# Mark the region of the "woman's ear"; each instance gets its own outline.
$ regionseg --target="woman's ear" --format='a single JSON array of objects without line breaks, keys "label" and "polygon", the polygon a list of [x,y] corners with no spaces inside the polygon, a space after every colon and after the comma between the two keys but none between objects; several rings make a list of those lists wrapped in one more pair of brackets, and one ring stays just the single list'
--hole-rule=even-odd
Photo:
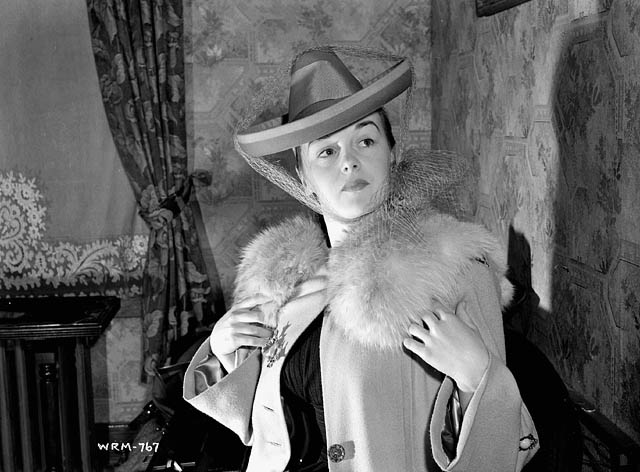
[{"label": "woman's ear", "polygon": [[303,174],[301,171],[302,162],[301,151],[301,147],[297,147],[292,149],[295,159],[295,170],[297,175],[299,179],[304,186],[304,182],[305,183]]},{"label": "woman's ear", "polygon": [[300,158],[296,152],[296,164],[295,169],[298,177],[305,192],[306,193],[314,197],[316,196],[311,187],[305,178],[304,173],[301,169],[302,163]]},{"label": "woman's ear", "polygon": [[301,181],[301,184],[306,194],[315,198],[317,198],[317,196],[313,189],[311,185],[306,181],[302,172],[298,171],[298,175]]},{"label": "woman's ear", "polygon": [[306,186],[306,182],[304,178],[304,176],[300,169],[299,164],[300,163],[296,163],[295,170],[298,177],[303,186]]},{"label": "woman's ear", "polygon": [[306,194],[316,199],[317,199],[317,195],[312,187],[305,177],[303,168],[302,157],[302,147],[294,148],[294,152],[296,157],[296,163],[295,167],[296,173]]},{"label": "woman's ear", "polygon": [[313,189],[309,183],[304,177],[304,172],[300,170],[300,167],[296,166],[296,174],[298,174],[298,178],[300,179],[300,183],[306,194],[315,198],[317,198],[317,196]]}]

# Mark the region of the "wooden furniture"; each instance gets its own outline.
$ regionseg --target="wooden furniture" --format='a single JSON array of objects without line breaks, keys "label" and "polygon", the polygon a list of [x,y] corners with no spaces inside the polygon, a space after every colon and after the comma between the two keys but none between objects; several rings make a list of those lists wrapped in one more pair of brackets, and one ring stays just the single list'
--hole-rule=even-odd
[{"label": "wooden furniture", "polygon": [[595,406],[576,391],[570,390],[570,397],[578,409],[580,419],[584,432],[585,447],[584,464],[589,466],[589,470],[613,472],[635,472],[640,471],[640,445],[600,412]]},{"label": "wooden furniture", "polygon": [[44,470],[50,472],[78,470],[85,471],[95,470],[95,444],[93,440],[93,397],[91,383],[91,367],[89,346],[99,337],[120,308],[120,300],[115,297],[47,297],[41,298],[0,300],[0,435],[3,472]]}]

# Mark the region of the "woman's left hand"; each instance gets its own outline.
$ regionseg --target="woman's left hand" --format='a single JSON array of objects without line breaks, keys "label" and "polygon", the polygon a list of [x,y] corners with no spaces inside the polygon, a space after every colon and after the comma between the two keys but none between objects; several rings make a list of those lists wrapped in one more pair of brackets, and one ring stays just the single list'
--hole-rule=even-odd
[{"label": "woman's left hand", "polygon": [[409,333],[414,338],[405,338],[403,345],[437,370],[450,377],[456,382],[458,388],[464,392],[475,392],[489,363],[489,355],[488,350],[478,332],[471,327],[460,318],[460,312],[465,310],[466,302],[460,302],[456,308],[456,314],[449,313],[441,303],[434,301],[431,311],[424,313],[421,317],[425,325],[410,324]]}]

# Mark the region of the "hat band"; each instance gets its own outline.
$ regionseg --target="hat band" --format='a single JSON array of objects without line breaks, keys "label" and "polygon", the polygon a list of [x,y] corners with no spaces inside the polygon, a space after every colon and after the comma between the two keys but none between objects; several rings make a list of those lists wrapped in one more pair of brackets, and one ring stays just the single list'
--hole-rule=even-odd
[{"label": "hat band", "polygon": [[342,100],[347,97],[341,97],[343,98],[338,98],[322,100],[313,103],[304,109],[298,112],[298,114],[291,120],[295,120],[304,118],[322,110]]}]

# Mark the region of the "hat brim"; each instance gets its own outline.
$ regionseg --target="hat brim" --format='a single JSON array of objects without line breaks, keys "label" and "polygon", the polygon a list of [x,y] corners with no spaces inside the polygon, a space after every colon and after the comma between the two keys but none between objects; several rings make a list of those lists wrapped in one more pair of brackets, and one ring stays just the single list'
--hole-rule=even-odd
[{"label": "hat brim", "polygon": [[238,144],[244,152],[257,157],[272,154],[289,149],[325,136],[341,129],[374,112],[402,93],[411,85],[412,75],[409,62],[405,60],[390,68],[387,74],[360,90],[332,105],[304,118],[277,127],[259,131],[238,133],[236,139]]}]

